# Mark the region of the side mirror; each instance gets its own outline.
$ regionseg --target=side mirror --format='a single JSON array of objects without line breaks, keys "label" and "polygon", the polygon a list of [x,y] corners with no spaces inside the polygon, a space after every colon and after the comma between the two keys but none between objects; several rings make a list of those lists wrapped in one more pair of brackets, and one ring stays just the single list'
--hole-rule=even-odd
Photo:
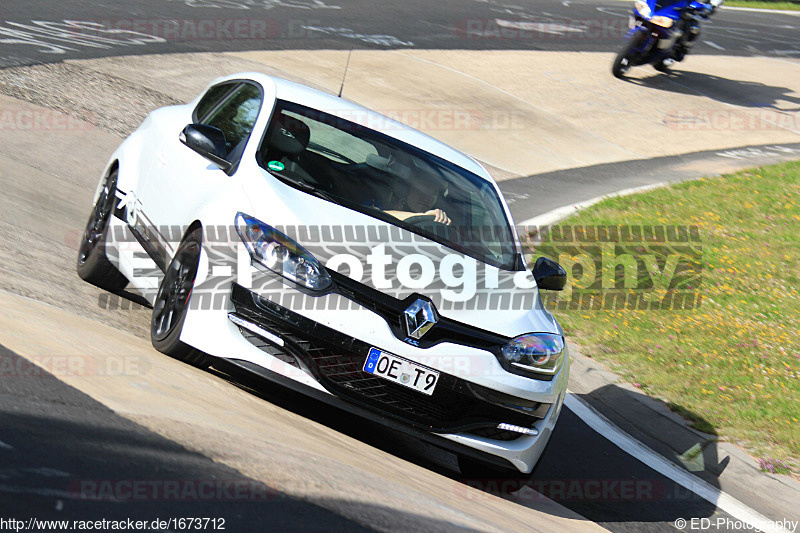
[{"label": "side mirror", "polygon": [[556,262],[543,256],[538,258],[532,270],[532,274],[539,288],[539,289],[559,291],[565,288],[567,277],[567,272]]},{"label": "side mirror", "polygon": [[202,124],[189,124],[183,130],[179,136],[179,140],[188,147],[213,163],[227,173],[234,165],[225,159],[227,151],[224,133],[220,129],[210,126]]}]

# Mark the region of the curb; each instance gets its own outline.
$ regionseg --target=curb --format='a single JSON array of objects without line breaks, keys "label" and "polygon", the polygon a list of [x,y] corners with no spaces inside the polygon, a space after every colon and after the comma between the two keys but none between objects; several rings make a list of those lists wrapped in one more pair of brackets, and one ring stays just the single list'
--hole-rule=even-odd
[{"label": "curb", "polygon": [[800,519],[797,504],[800,499],[800,482],[788,475],[771,474],[760,470],[756,459],[741,448],[714,435],[704,433],[692,427],[690,422],[674,412],[660,399],[650,396],[628,383],[601,363],[581,353],[579,347],[570,342],[569,347],[572,362],[570,374],[569,392],[587,404],[626,434],[684,471],[742,501],[758,512],[775,520],[786,518]]},{"label": "curb", "polygon": [[[775,520],[791,517],[800,518],[796,504],[800,499],[800,482],[788,475],[771,474],[760,470],[756,458],[735,444],[723,440],[717,435],[707,434],[695,429],[689,421],[671,410],[665,402],[649,395],[626,381],[603,364],[583,354],[576,344],[569,342],[569,349],[572,361],[568,391],[642,446],[655,452],[685,472],[698,478],[698,482],[705,482],[742,501],[748,501],[753,509]],[[521,222],[519,226],[548,226],[564,220],[578,211],[607,198],[625,196],[669,185],[666,181],[642,186],[625,189],[559,208]]]},{"label": "curb", "polygon": [[581,202],[576,203],[558,208],[544,214],[521,221],[518,225],[523,227],[532,226],[536,227],[549,226],[560,222],[582,210],[609,198],[626,196],[647,191],[669,185],[666,181],[658,183],[624,189],[616,192],[603,195]]}]

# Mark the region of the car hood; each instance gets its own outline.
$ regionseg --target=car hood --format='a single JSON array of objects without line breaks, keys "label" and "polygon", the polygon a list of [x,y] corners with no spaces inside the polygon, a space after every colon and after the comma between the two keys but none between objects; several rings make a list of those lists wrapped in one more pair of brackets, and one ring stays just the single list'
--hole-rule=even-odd
[{"label": "car hood", "polygon": [[453,250],[430,239],[389,223],[298,190],[270,176],[246,181],[242,188],[253,210],[248,214],[286,234],[313,255],[322,265],[383,294],[402,301],[415,295],[431,301],[440,315],[466,324],[509,337],[531,332],[563,333],[557,321],[543,306],[530,271],[515,272],[503,270]]}]

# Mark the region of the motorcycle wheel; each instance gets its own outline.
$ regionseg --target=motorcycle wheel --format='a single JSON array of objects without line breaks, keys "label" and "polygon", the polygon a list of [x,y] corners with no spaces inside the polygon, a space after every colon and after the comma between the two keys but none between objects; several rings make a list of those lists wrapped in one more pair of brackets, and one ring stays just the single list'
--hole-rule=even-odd
[{"label": "motorcycle wheel", "polygon": [[645,33],[642,31],[637,31],[625,44],[623,48],[618,54],[612,66],[612,74],[619,79],[623,79],[625,75],[632,65],[632,61],[634,57],[633,51],[638,48],[646,37]]},{"label": "motorcycle wheel", "polygon": [[665,60],[661,60],[656,63],[652,66],[658,71],[663,73],[667,73],[671,70],[669,70],[672,63],[667,64],[666,65]]}]

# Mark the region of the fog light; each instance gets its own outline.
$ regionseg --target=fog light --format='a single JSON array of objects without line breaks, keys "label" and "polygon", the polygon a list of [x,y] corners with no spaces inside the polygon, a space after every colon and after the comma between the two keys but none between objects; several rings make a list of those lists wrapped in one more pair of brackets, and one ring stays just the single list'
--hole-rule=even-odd
[{"label": "fog light", "polygon": [[249,331],[281,347],[285,346],[283,339],[253,323],[243,319],[232,313],[228,313],[228,318],[232,323]]},{"label": "fog light", "polygon": [[497,427],[497,429],[510,431],[520,433],[525,435],[536,436],[540,433],[536,428],[527,428],[520,426],[510,424],[506,423],[500,423]]}]

